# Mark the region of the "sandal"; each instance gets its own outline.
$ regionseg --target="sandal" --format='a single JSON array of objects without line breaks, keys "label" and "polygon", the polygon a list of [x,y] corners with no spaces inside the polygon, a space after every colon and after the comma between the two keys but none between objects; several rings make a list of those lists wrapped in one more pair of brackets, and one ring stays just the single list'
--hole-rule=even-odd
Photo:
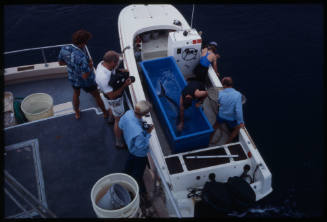
[{"label": "sandal", "polygon": [[123,144],[117,144],[114,146],[118,149],[123,149],[128,148]]},{"label": "sandal", "polygon": [[115,147],[118,149],[122,149],[126,148],[126,147],[125,143],[121,140],[119,141],[118,139],[115,144]]}]

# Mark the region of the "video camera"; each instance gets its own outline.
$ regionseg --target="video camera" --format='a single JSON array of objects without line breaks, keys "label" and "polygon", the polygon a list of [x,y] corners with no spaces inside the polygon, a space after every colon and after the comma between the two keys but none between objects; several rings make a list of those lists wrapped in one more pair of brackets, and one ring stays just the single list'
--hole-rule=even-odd
[{"label": "video camera", "polygon": [[152,127],[152,124],[148,124],[146,121],[142,121],[142,126],[143,130],[147,131],[148,129]]},{"label": "video camera", "polygon": [[108,85],[112,87],[114,91],[120,88],[125,82],[128,78],[130,78],[132,83],[135,82],[135,77],[133,76],[129,76],[129,72],[124,72],[120,70],[116,70],[116,73],[111,75],[110,80],[108,83]]}]

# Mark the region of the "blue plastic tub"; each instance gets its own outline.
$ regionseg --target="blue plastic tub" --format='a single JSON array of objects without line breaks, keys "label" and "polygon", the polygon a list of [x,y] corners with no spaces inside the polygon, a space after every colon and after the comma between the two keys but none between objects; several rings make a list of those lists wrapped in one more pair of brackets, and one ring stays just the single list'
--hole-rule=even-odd
[{"label": "blue plastic tub", "polygon": [[194,104],[189,108],[184,111],[184,131],[178,132],[176,128],[179,120],[178,118],[179,114],[179,101],[182,89],[186,86],[187,83],[180,71],[173,57],[165,57],[161,58],[140,62],[147,84],[149,93],[153,103],[160,122],[163,126],[164,130],[167,135],[171,146],[174,153],[183,152],[199,148],[208,146],[211,133],[213,132],[213,128],[209,122],[201,109],[195,107]]}]

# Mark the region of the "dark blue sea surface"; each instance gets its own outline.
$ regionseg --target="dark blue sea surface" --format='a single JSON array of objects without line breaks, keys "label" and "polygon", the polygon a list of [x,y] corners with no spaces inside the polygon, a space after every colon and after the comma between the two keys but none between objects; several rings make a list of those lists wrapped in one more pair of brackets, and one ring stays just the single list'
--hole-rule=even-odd
[{"label": "dark blue sea surface", "polygon": [[[244,107],[245,124],[272,174],[273,192],[240,217],[284,217],[297,218],[320,217],[324,215],[325,203],[325,166],[324,113],[323,73],[324,49],[323,4],[206,4],[204,5],[195,5],[193,27],[202,32],[204,41],[216,41],[221,58],[218,63],[218,70],[222,76],[231,76],[234,80],[236,89],[240,90],[248,99]],[[93,36],[88,45],[95,64],[99,62],[106,51],[110,49],[120,51],[117,25],[119,12],[126,5],[4,5],[4,50],[8,51],[50,45],[70,43],[72,32],[82,28],[91,32]],[[192,5],[179,5],[174,5],[191,24]],[[24,62],[38,61],[42,55],[37,53]],[[12,66],[16,60],[8,57],[4,58],[7,66]],[[53,59],[56,59],[57,52],[53,52]]]}]

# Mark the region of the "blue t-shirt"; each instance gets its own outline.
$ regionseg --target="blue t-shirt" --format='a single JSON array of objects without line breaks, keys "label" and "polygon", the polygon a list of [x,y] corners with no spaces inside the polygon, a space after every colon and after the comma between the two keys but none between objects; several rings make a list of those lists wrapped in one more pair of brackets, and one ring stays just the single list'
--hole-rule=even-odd
[{"label": "blue t-shirt", "polygon": [[[68,78],[71,82],[73,86],[78,87],[89,87],[95,85],[95,75],[93,71],[89,66],[87,54],[79,48],[78,47],[69,45],[70,46],[65,46],[61,48],[58,58],[59,60],[63,61],[67,64]],[[87,72],[91,72],[86,80],[82,78],[82,74],[87,73]]]},{"label": "blue t-shirt", "polygon": [[218,115],[222,118],[231,121],[237,120],[237,124],[244,123],[243,119],[242,104],[242,94],[233,88],[225,88],[219,92],[218,99],[218,103],[220,104],[219,109],[219,111]]},{"label": "blue t-shirt", "polygon": [[135,114],[133,110],[128,110],[120,119],[118,126],[123,131],[123,135],[126,143],[131,154],[138,157],[145,157],[147,154],[149,150],[149,140],[151,136],[151,134],[149,134],[142,128],[142,124],[140,119],[136,118]]}]

